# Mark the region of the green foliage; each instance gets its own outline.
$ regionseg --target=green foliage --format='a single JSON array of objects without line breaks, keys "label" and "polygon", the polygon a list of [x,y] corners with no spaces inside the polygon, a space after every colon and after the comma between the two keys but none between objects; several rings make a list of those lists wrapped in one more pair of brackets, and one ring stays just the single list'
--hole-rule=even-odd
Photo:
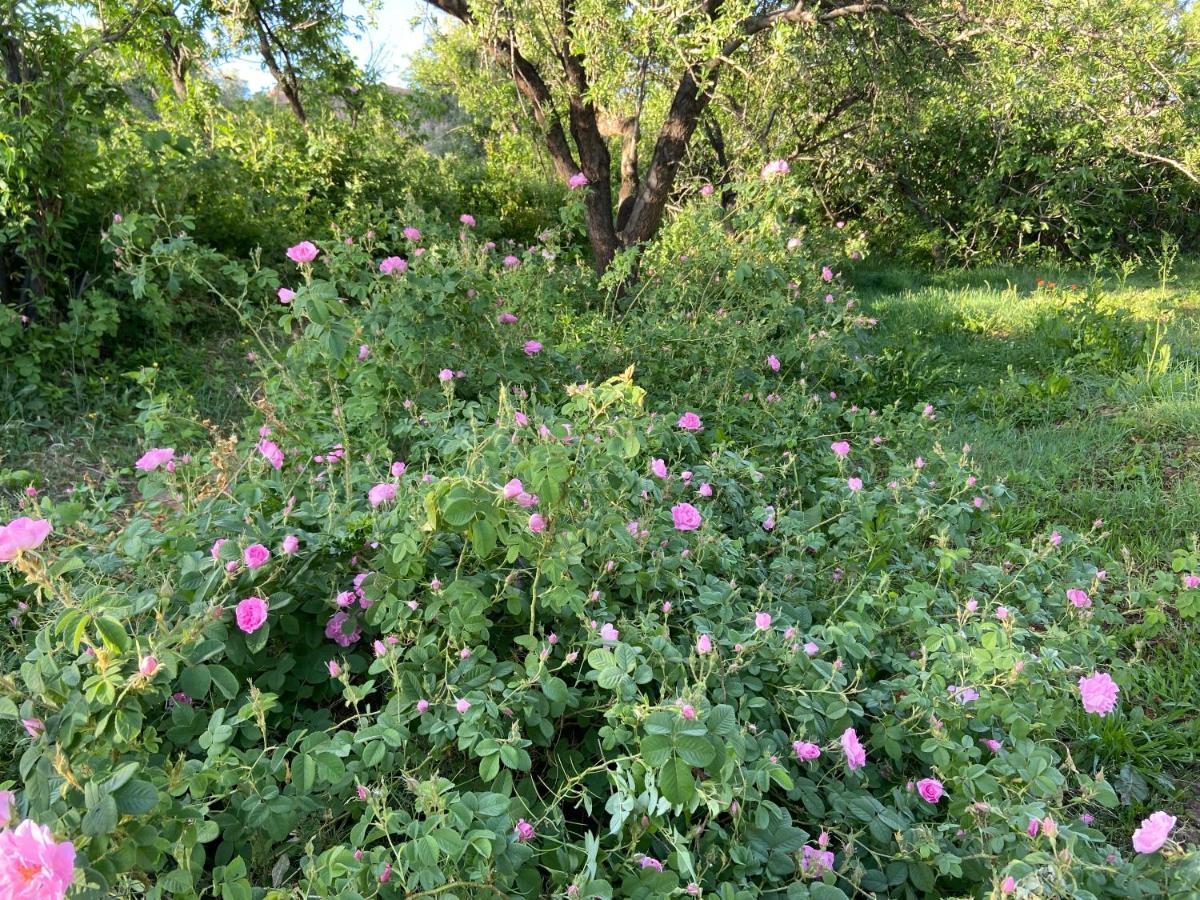
[{"label": "green foliage", "polygon": [[[92,896],[123,895],[150,883],[153,896],[293,891],[324,896],[466,893],[663,897],[695,884],[706,894],[836,897],[867,891],[914,897],[988,893],[1010,875],[1032,895],[1132,897],[1195,889],[1190,870],[1157,854],[1133,858],[1077,815],[1118,805],[1114,784],[1061,739],[1125,721],[1124,704],[1103,720],[1080,712],[1076,680],[1098,669],[1128,679],[1102,629],[1117,617],[1087,532],[1021,539],[1005,526],[1012,498],[1003,484],[976,482],[970,453],[951,450],[942,418],[918,404],[865,409],[838,398],[870,369],[852,296],[816,242],[786,250],[789,193],[773,185],[732,225],[706,208],[678,220],[642,255],[643,285],[633,296],[606,294],[552,233],[511,263],[459,225],[411,218],[325,242],[315,263],[278,265],[295,298],[264,321],[257,298],[225,295],[245,329],[277,333],[258,348],[262,397],[243,433],[213,442],[173,417],[145,375],[144,445],[175,448],[171,466],[132,471],[128,498],[81,485],[69,498],[27,498],[25,511],[54,523],[50,541],[5,567],[9,651],[21,659],[0,687],[0,718],[42,719],[45,734],[21,737],[5,776],[19,788],[21,812],[75,841]],[[866,767],[849,770],[840,742],[853,728],[867,750]],[[924,777],[942,781],[947,796],[929,803],[909,786]],[[253,596],[266,602],[267,620],[255,628],[237,607]],[[1089,590],[1094,607],[1077,610],[1064,597],[1069,586]],[[681,530],[672,507],[695,506],[698,527]],[[379,260],[405,254],[407,272],[381,274]],[[814,742],[821,756],[803,761],[794,742]],[[1033,839],[1025,828],[1032,817],[1055,825]],[[637,361],[636,373],[608,371],[619,357]],[[699,431],[676,425],[685,411],[700,415]],[[254,567],[253,544],[271,551]]]}]

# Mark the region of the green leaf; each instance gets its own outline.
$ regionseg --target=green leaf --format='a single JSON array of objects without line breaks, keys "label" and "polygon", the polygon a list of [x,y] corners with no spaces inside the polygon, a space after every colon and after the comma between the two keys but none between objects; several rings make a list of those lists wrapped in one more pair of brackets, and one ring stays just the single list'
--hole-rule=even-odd
[{"label": "green leaf", "polygon": [[484,519],[475,522],[470,529],[471,542],[476,555],[481,558],[489,557],[495,550],[497,545],[497,533],[495,528],[488,520]]},{"label": "green leaf", "polygon": [[120,813],[128,815],[145,815],[154,809],[158,801],[158,792],[152,783],[142,780],[132,780],[116,791],[113,795]]},{"label": "green leaf", "polygon": [[703,767],[710,763],[716,755],[711,742],[705,737],[688,734],[680,734],[675,741],[675,751],[685,762],[695,767]]},{"label": "green leaf", "polygon": [[99,617],[94,620],[95,625],[104,644],[114,651],[125,652],[130,646],[130,640],[123,626],[114,619],[107,617]]},{"label": "green leaf", "polygon": [[156,881],[156,886],[169,893],[184,893],[192,890],[192,877],[188,871],[181,869],[176,869],[164,875],[159,876]]},{"label": "green leaf", "polygon": [[233,699],[237,696],[239,689],[239,684],[237,679],[229,669],[219,665],[212,665],[207,668],[214,687],[227,699]]},{"label": "green leaf", "polygon": [[80,829],[83,834],[92,836],[107,834],[115,829],[118,821],[118,809],[116,801],[112,795],[104,795],[95,803],[91,804],[81,823]]},{"label": "green leaf", "polygon": [[364,749],[362,753],[362,761],[365,766],[373,768],[381,764],[384,758],[386,751],[386,745],[381,741],[371,741]]},{"label": "green leaf", "polygon": [[809,897],[813,900],[848,900],[847,895],[837,887],[819,882],[813,882],[809,887]]},{"label": "green leaf", "polygon": [[484,757],[480,763],[479,770],[481,780],[488,782],[493,781],[498,775],[500,768],[500,758],[499,754],[494,754]]},{"label": "green leaf", "polygon": [[196,699],[204,698],[208,693],[211,681],[209,669],[206,665],[198,665],[185,668],[179,678],[180,689],[191,698]]},{"label": "green leaf", "polygon": [[716,736],[727,737],[737,734],[738,728],[735,711],[730,705],[722,704],[714,707],[710,710],[705,720],[708,731]]},{"label": "green leaf", "polygon": [[694,779],[690,768],[682,759],[672,756],[658,774],[657,780],[660,793],[669,801],[676,804],[683,804],[691,800],[695,793]]},{"label": "green leaf", "polygon": [[560,678],[556,676],[550,676],[542,685],[542,691],[549,700],[555,703],[566,704],[569,699],[568,689],[566,683]]},{"label": "green leaf", "polygon": [[270,627],[270,623],[264,623],[259,629],[252,633],[247,635],[245,639],[248,652],[252,653],[256,653],[262,650],[265,646],[268,640]]},{"label": "green leaf", "polygon": [[120,766],[108,779],[102,788],[108,792],[116,791],[129,782],[140,767],[140,762],[134,761]]}]

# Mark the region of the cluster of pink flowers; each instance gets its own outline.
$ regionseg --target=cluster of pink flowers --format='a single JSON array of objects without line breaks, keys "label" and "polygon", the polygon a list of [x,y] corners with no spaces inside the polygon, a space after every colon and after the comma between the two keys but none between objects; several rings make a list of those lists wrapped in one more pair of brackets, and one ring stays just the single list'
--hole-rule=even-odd
[{"label": "cluster of pink flowers", "polygon": [[527,492],[519,479],[513,478],[503,486],[502,491],[504,498],[508,500],[516,500],[519,505],[524,508],[531,508],[537,506],[539,502],[538,495]]},{"label": "cluster of pink flowers", "polygon": [[345,455],[345,449],[342,444],[337,444],[326,454],[322,455],[318,454],[313,456],[313,462],[320,463],[331,465],[341,460]]},{"label": "cluster of pink flowers", "polygon": [[52,530],[50,522],[26,517],[18,517],[0,529],[0,562],[10,562],[20,553],[35,549],[42,543]]}]

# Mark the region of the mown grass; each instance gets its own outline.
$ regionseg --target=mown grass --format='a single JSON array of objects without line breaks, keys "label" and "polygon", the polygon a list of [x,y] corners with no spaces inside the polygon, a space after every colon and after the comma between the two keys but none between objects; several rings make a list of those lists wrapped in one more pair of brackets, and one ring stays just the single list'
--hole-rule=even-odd
[{"label": "mown grass", "polygon": [[[1004,513],[1006,532],[1033,536],[1057,527],[1086,532],[1099,518],[1104,549],[1120,562],[1106,602],[1118,604],[1128,624],[1117,633],[1129,657],[1121,715],[1106,719],[1084,751],[1113,777],[1124,802],[1121,815],[1127,828],[1153,803],[1188,812],[1190,838],[1200,832],[1200,806],[1194,799],[1200,780],[1200,722],[1194,698],[1200,694],[1200,638],[1195,621],[1182,619],[1154,584],[1176,549],[1195,549],[1200,528],[1200,264],[1188,263],[1167,274],[1147,270],[1125,279],[1095,279],[1091,273],[1011,268],[935,274],[864,270],[851,277],[868,313],[880,320],[872,342],[882,361],[879,388],[910,402],[933,402],[953,424],[953,441],[971,443],[986,478],[1005,482],[1021,500]],[[1057,283],[1053,292],[1038,281]]]}]

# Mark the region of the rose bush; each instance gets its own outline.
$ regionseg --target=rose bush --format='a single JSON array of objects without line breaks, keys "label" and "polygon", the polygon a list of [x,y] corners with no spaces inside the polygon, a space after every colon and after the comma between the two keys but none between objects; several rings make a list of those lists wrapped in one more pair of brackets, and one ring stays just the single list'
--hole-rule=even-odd
[{"label": "rose bush", "polygon": [[[828,261],[785,249],[786,189],[773,179],[739,229],[702,212],[682,217],[642,259],[643,288],[609,294],[558,252],[555,234],[520,255],[479,243],[456,225],[386,223],[350,242],[318,242],[278,269],[290,296],[263,335],[258,413],[243,433],[201,444],[152,401],[141,419],[154,465],[128,466],[137,494],[126,503],[99,487],[23,500],[25,518],[53,525],[41,543],[17,542],[5,567],[15,669],[0,682],[0,716],[12,723],[16,753],[0,778],[14,786],[20,815],[73,842],[79,896],[308,896],[851,897],[995,896],[1147,897],[1196,888],[1193,868],[1166,864],[1178,853],[1165,818],[1149,820],[1134,846],[1107,837],[1092,818],[1118,801],[1102,771],[1081,766],[1061,737],[1121,713],[1120,670],[1101,627],[1114,616],[1088,535],[1057,532],[1022,542],[1004,530],[1005,486],[978,483],[969,450],[944,446],[944,425],[932,407],[855,407],[858,318]],[[1114,676],[1097,695],[1079,681]]]}]

